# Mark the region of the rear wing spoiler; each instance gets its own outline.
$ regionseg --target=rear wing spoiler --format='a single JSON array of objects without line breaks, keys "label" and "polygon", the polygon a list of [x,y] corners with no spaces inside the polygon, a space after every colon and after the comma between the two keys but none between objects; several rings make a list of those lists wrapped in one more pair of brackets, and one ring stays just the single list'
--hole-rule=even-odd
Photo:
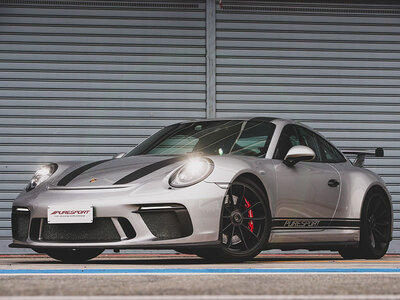
[{"label": "rear wing spoiler", "polygon": [[343,154],[348,155],[357,155],[356,159],[354,160],[353,165],[358,167],[362,167],[364,166],[365,158],[366,156],[383,157],[384,157],[384,152],[383,148],[379,147],[377,148],[376,148],[374,152],[370,151],[347,150],[342,151]]}]

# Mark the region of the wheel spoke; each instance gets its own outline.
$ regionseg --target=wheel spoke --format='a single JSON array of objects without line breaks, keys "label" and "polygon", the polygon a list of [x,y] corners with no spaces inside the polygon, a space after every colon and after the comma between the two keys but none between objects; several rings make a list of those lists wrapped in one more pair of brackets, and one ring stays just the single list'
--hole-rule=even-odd
[{"label": "wheel spoke", "polygon": [[232,231],[229,242],[228,247],[229,248],[230,248],[232,244],[232,240],[235,232],[235,226],[233,226]]},{"label": "wheel spoke", "polygon": [[233,211],[235,208],[233,200],[232,186],[229,190],[228,202],[230,206],[231,211]]},{"label": "wheel spoke", "polygon": [[221,231],[224,232],[231,226],[232,226],[232,223],[230,223]]},{"label": "wheel spoke", "polygon": [[376,222],[376,225],[380,227],[384,227],[390,224],[389,223],[388,221],[383,221],[381,222]]},{"label": "wheel spoke", "polygon": [[248,251],[249,248],[245,240],[245,239],[244,235],[240,226],[239,225],[239,230],[242,241],[245,246],[245,247]]},{"label": "wheel spoke", "polygon": [[243,220],[256,221],[261,221],[267,219],[264,217],[243,217]]},{"label": "wheel spoke", "polygon": [[257,239],[257,241],[260,240],[258,236],[255,234],[248,228],[242,224],[240,226],[245,229],[247,230],[245,231],[249,233]]},{"label": "wheel spoke", "polygon": [[374,249],[376,247],[375,238],[373,233],[371,229],[370,231],[370,237],[371,245]]},{"label": "wheel spoke", "polygon": [[237,203],[236,207],[237,207],[239,210],[241,206],[245,197],[245,195],[246,187],[244,186],[242,186],[243,190],[242,189],[242,193]]},{"label": "wheel spoke", "polygon": [[[225,203],[223,206],[226,211],[230,214],[231,213],[231,209],[230,211]],[[226,217],[225,215],[224,218]]]},{"label": "wheel spoke", "polygon": [[241,213],[244,215],[246,213],[250,210],[255,209],[253,208],[259,204],[261,204],[261,202],[258,202],[254,204],[249,207],[244,211]]},{"label": "wheel spoke", "polygon": [[384,210],[380,211],[377,215],[376,213],[376,218],[379,219],[380,219],[386,215],[387,214],[387,210]]},{"label": "wheel spoke", "polygon": [[375,233],[373,234],[376,240],[380,240],[384,242],[386,242],[386,238],[384,234],[376,228],[375,228],[371,230],[373,231],[371,232]]}]

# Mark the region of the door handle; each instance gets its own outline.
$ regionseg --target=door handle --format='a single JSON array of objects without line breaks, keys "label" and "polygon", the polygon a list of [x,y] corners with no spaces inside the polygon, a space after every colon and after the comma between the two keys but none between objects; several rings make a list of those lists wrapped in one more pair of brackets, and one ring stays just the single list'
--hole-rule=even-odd
[{"label": "door handle", "polygon": [[340,182],[335,179],[332,179],[328,181],[328,186],[332,187],[336,187],[339,186]]}]

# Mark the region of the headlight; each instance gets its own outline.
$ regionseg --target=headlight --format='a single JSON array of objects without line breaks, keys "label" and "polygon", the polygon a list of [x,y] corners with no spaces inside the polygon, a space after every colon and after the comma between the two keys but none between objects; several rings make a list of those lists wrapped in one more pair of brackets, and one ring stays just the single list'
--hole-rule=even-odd
[{"label": "headlight", "polygon": [[174,172],[170,178],[169,183],[171,186],[179,188],[180,187],[186,187],[197,183],[203,180],[210,175],[213,169],[213,163],[210,159],[199,157],[195,157],[189,159],[186,164],[181,167],[175,172]]},{"label": "headlight", "polygon": [[59,165],[55,164],[50,164],[40,168],[35,174],[31,180],[26,188],[26,192],[32,190],[52,176],[56,171]]}]

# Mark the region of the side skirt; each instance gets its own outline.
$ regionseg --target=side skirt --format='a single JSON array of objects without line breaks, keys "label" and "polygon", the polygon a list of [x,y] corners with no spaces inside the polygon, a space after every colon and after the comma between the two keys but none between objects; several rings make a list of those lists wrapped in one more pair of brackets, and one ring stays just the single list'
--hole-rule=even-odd
[{"label": "side skirt", "polygon": [[266,250],[275,249],[279,249],[285,251],[297,250],[302,249],[312,251],[318,251],[325,250],[336,251],[342,248],[358,247],[358,242],[329,242],[313,243],[307,242],[309,243],[269,243],[265,249]]},{"label": "side skirt", "polygon": [[302,249],[317,250],[333,250],[345,247],[356,246],[359,241],[360,235],[360,220],[356,219],[331,219],[309,218],[281,218],[277,219],[273,219],[270,238],[267,247],[268,249],[274,248],[286,250]]}]

